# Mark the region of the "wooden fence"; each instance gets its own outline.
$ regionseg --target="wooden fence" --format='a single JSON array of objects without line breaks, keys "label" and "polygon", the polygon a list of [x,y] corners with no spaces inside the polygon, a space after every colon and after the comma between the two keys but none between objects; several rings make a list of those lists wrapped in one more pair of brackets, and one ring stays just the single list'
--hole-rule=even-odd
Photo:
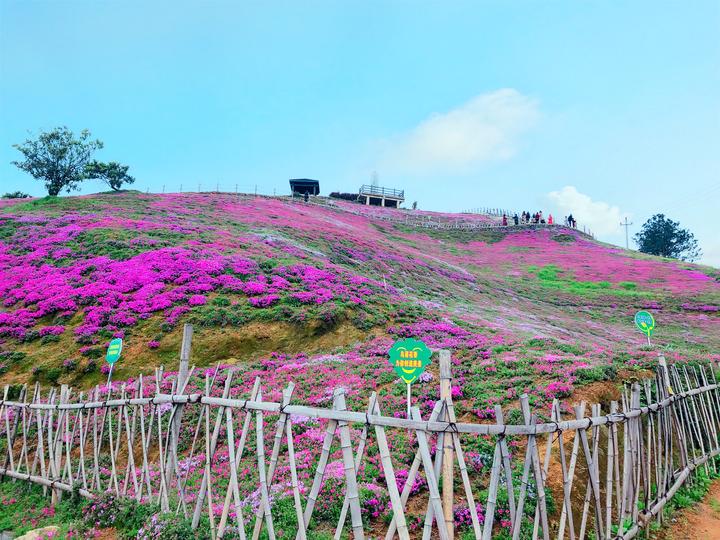
[{"label": "wooden fence", "polygon": [[[626,384],[620,400],[611,402],[607,410],[581,403],[567,410],[554,400],[547,420],[539,421],[527,395],[520,396],[521,424],[505,423],[502,408],[495,406],[495,423],[458,422],[450,394],[450,353],[439,351],[441,396],[427,418],[414,406],[409,419],[385,415],[377,395],[371,395],[365,411],[348,411],[344,391],[334,391],[331,409],[292,404],[293,384],[284,389],[281,401],[265,401],[259,378],[245,399],[230,398],[234,374],[227,373],[220,396],[211,396],[217,370],[204,376],[204,392],[188,394],[185,390],[195,368],[178,372],[169,393],[140,376],[131,386],[123,385],[118,394],[103,395],[100,388],[76,395],[66,386],[43,393],[36,383],[31,397],[24,387],[16,401],[9,400],[7,387],[0,407],[1,475],[42,485],[54,500],[73,490],[88,498],[109,490],[117,495],[158,503],[162,510],[191,517],[194,526],[209,526],[212,537],[258,538],[263,530],[270,539],[276,538],[273,492],[279,467],[289,468],[288,496],[292,496],[299,540],[307,538],[315,507],[323,496],[324,479],[331,454],[341,455],[344,502],[334,538],[350,532],[353,537],[450,538],[454,537],[453,504],[467,507],[475,539],[490,539],[502,526],[511,538],[632,539],[654,519],[661,520],[664,504],[701,468],[713,472],[720,447],[720,398],[713,370],[705,367],[664,367],[662,356],[655,378]],[[374,442],[391,507],[390,525],[364,518],[357,474]],[[314,472],[310,489],[299,489],[295,442],[299,418],[321,419],[324,433],[316,462],[302,467]],[[399,462],[387,440],[391,430],[404,430],[412,447],[407,480],[400,489],[395,472]],[[489,438],[495,447],[491,463],[482,473],[469,469],[464,448],[475,437]],[[258,503],[254,508],[241,491],[238,464],[252,461]],[[424,523],[413,530],[408,521],[408,500],[425,511]],[[199,463],[192,496],[186,463],[194,459]],[[220,481],[213,469],[222,460],[229,468],[229,479]],[[426,480],[426,487],[411,495],[418,474]],[[496,517],[502,502],[504,526]],[[559,501],[552,512],[549,498]],[[163,380],[161,368],[153,381]],[[183,353],[187,359],[188,339]]]}]

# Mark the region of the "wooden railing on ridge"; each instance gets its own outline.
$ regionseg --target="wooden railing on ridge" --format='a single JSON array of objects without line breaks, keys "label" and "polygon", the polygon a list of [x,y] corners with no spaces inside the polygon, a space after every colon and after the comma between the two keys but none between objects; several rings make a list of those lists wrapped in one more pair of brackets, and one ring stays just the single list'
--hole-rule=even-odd
[{"label": "wooden railing on ridge", "polygon": [[[118,395],[103,394],[100,388],[76,396],[66,385],[43,396],[37,383],[30,400],[25,387],[16,401],[7,400],[8,388],[0,405],[0,456],[4,461],[0,475],[45,486],[55,501],[65,492],[75,491],[88,499],[109,490],[120,496],[157,502],[163,511],[184,514],[196,528],[205,514],[213,537],[233,536],[257,539],[263,527],[271,539],[275,538],[272,492],[279,464],[288,463],[298,538],[306,538],[333,448],[341,453],[345,497],[335,539],[348,527],[354,538],[364,538],[369,522],[363,518],[358,474],[371,438],[376,442],[392,516],[384,538],[411,538],[406,506],[416,479],[422,473],[428,488],[419,497],[426,509],[422,537],[454,538],[453,505],[461,502],[468,507],[475,539],[490,539],[496,530],[499,493],[504,491],[511,538],[519,539],[522,527],[532,538],[609,539],[632,539],[654,519],[663,520],[662,509],[698,468],[715,471],[715,458],[720,452],[720,395],[712,368],[665,365],[661,356],[655,378],[626,384],[620,402],[612,401],[607,412],[595,403],[587,416],[585,403],[576,404],[567,418],[557,400],[552,403],[549,421],[539,422],[527,395],[520,396],[521,424],[505,424],[502,409],[495,405],[495,424],[457,422],[450,392],[450,352],[439,351],[441,396],[427,418],[414,406],[411,419],[384,415],[377,395],[372,393],[365,411],[347,410],[344,391],[334,391],[331,409],[291,404],[294,384],[284,389],[281,402],[264,401],[261,381],[257,379],[247,399],[229,398],[234,376],[229,371],[220,397],[210,396],[215,377],[206,373],[204,393],[186,394],[185,389],[195,369],[179,370],[169,394],[161,392],[162,368],[156,370],[155,385],[148,397],[143,376],[130,386],[123,384]],[[299,488],[293,426],[300,416],[324,420],[324,437],[311,488],[305,497]],[[396,463],[388,443],[387,430],[402,430],[414,435],[414,455],[404,487],[399,489],[395,473]],[[491,436],[495,449],[487,478],[471,478],[463,449],[473,437]],[[238,467],[244,455],[254,451],[259,505],[250,511],[240,490]],[[179,465],[202,454],[203,476],[195,497],[188,498],[188,469]],[[548,512],[548,472],[552,460],[562,479],[557,512]],[[229,461],[229,480],[225,487],[211,471],[220,459]],[[275,418],[269,454],[265,432],[268,417]],[[479,515],[476,504],[479,484],[488,490]],[[508,442],[521,439],[512,454]],[[360,437],[352,437],[352,427],[360,429]],[[188,328],[183,350],[189,351]]]}]

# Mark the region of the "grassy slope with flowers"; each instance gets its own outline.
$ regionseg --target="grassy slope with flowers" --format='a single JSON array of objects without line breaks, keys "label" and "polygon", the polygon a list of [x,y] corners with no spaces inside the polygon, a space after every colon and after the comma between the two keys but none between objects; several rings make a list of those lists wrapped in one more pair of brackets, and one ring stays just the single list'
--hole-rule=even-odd
[{"label": "grassy slope with flowers", "polygon": [[[653,365],[655,353],[632,326],[632,316],[639,308],[654,312],[658,325],[657,343],[673,361],[720,360],[720,271],[710,268],[646,256],[605,245],[570,230],[478,231],[435,231],[369,219],[362,212],[394,212],[346,205],[308,205],[277,198],[257,198],[215,194],[147,195],[127,193],[1,203],[0,212],[0,382],[17,383],[30,379],[86,387],[104,380],[102,356],[108,339],[121,335],[127,344],[115,380],[131,379],[162,363],[169,369],[176,368],[182,322],[195,324],[192,361],[200,367],[221,363],[235,366],[233,395],[246,396],[255,376],[261,375],[267,397],[275,400],[288,380],[297,383],[296,401],[326,406],[335,387],[346,388],[350,408],[362,409],[370,391],[379,390],[384,411],[402,415],[405,394],[385,359],[390,344],[399,337],[417,337],[433,348],[453,349],[455,406],[462,420],[491,421],[496,402],[513,412],[518,394],[526,391],[541,414],[554,397],[568,397],[586,382],[622,379],[631,370]],[[323,429],[309,419],[297,442],[308,478]],[[437,394],[436,370],[433,366],[413,388],[413,399],[427,415]],[[484,441],[473,441],[467,450],[471,466],[483,470],[493,450]],[[377,519],[387,514],[387,501],[368,487],[363,510]],[[331,520],[338,499],[333,488],[319,509],[318,518]],[[407,436],[395,433],[390,441],[397,456],[411,457]],[[377,470],[363,470],[366,488],[377,481]],[[468,510],[458,509],[456,519],[463,523]],[[242,474],[252,486],[250,468]]]}]

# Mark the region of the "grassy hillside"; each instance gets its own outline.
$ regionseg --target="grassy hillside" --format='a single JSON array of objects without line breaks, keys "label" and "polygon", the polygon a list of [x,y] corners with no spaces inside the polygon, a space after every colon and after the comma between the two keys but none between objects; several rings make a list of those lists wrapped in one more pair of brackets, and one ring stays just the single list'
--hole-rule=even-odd
[{"label": "grassy hillside", "polygon": [[[693,361],[720,358],[720,272],[716,269],[645,256],[599,243],[576,232],[559,228],[515,232],[434,230],[376,219],[377,214],[416,215],[409,212],[369,209],[357,205],[305,204],[282,199],[213,194],[148,195],[124,193],[3,203],[0,207],[0,382],[21,383],[33,377],[45,383],[65,382],[84,388],[101,381],[105,343],[114,336],[124,336],[126,345],[117,378],[133,376],[161,364],[176,366],[182,323],[191,321],[196,327],[192,361],[197,365],[234,364],[267,377],[302,382],[299,396],[310,401],[323,400],[328,387],[341,384],[359,398],[376,387],[391,396],[397,393],[401,411],[402,392],[385,360],[390,343],[399,336],[415,336],[434,347],[454,350],[459,408],[463,414],[487,416],[492,405],[528,390],[537,402],[571,394],[578,383],[614,377],[616,372],[652,363],[655,355],[632,325],[632,314],[642,308],[654,312],[658,323],[657,348],[664,348],[671,359]],[[416,386],[416,398],[436,390],[436,383]],[[428,219],[455,219],[459,216],[428,214]],[[320,368],[324,384],[315,384]]]}]

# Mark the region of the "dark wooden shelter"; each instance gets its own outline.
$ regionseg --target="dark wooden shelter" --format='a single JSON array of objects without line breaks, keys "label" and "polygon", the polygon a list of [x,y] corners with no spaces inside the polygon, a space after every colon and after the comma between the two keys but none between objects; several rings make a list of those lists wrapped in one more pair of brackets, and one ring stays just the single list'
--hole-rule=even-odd
[{"label": "dark wooden shelter", "polygon": [[294,195],[319,195],[320,191],[319,186],[319,181],[311,179],[290,179],[289,181],[291,189],[291,193]]}]

